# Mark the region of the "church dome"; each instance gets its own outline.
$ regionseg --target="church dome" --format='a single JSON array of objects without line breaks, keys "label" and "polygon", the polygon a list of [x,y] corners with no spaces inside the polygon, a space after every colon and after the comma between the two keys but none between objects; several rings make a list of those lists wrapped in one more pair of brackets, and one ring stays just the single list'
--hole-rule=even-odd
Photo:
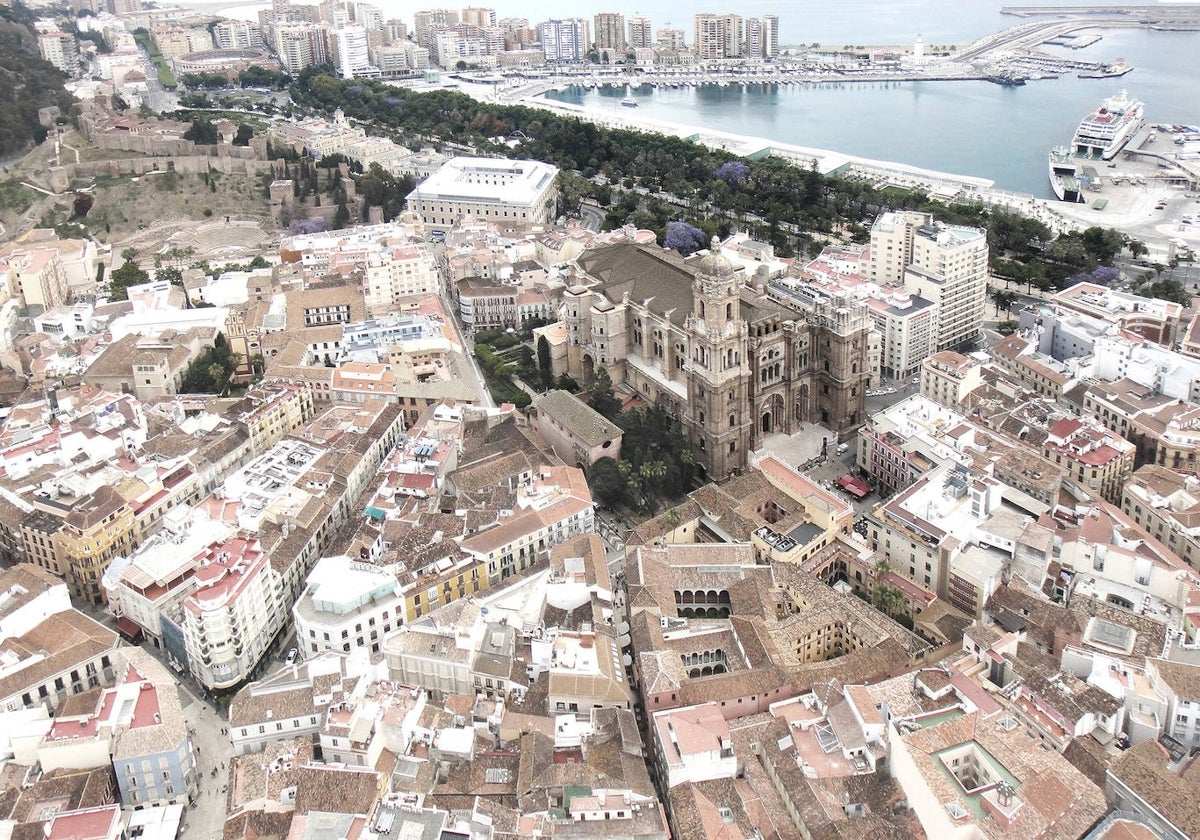
[{"label": "church dome", "polygon": [[700,275],[716,277],[721,276],[727,276],[733,273],[734,267],[731,261],[721,254],[719,240],[714,236],[712,240],[708,254],[701,258],[697,266],[697,271]]}]

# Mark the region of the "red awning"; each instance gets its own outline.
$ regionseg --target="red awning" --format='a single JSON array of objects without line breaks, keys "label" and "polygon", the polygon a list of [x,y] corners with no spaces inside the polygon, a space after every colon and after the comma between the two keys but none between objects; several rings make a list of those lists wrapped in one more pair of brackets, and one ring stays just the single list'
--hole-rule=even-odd
[{"label": "red awning", "polygon": [[116,628],[121,634],[131,641],[137,641],[142,635],[143,630],[140,626],[130,618],[122,616],[117,619],[116,624]]},{"label": "red awning", "polygon": [[863,498],[870,493],[870,488],[862,481],[847,474],[838,479],[838,485],[853,495],[859,498]]}]

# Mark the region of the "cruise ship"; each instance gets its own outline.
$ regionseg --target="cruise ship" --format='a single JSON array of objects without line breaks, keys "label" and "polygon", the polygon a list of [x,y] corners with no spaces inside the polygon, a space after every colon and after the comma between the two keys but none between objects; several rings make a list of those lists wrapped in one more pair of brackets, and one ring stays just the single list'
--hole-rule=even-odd
[{"label": "cruise ship", "polygon": [[1143,124],[1144,105],[1131,97],[1123,90],[1118,95],[1107,99],[1081,122],[1073,139],[1073,152],[1076,156],[1109,160],[1115,157]]},{"label": "cruise ship", "polygon": [[1080,160],[1071,154],[1071,150],[1064,146],[1059,146],[1052,149],[1049,154],[1049,179],[1053,190],[1058,200],[1076,203],[1085,203],[1082,186],[1087,177],[1081,175]]}]

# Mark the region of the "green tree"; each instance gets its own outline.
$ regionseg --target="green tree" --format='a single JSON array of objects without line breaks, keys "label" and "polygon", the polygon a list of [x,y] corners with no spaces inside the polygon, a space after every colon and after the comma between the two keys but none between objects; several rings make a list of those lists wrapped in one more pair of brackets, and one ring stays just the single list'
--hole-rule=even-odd
[{"label": "green tree", "polygon": [[607,371],[603,366],[596,370],[591,387],[586,390],[586,401],[596,411],[610,420],[614,420],[621,413],[621,403],[613,393],[611,379]]},{"label": "green tree", "polygon": [[112,271],[109,276],[108,293],[108,299],[111,301],[128,300],[128,287],[139,285],[149,281],[149,274],[144,270],[140,268],[137,262],[137,253],[131,249],[127,249],[122,255],[126,260],[119,268]]},{"label": "green tree", "polygon": [[537,341],[537,354],[538,368],[543,389],[548,389],[553,381],[551,357],[550,348],[547,340],[544,335],[540,335]]},{"label": "green tree", "polygon": [[189,128],[184,134],[183,139],[192,141],[198,145],[216,145],[219,141],[218,133],[215,125],[210,121],[202,117],[196,117]]},{"label": "green tree", "polygon": [[342,229],[348,226],[350,221],[350,214],[346,202],[343,200],[338,202],[332,223],[332,229]]},{"label": "green tree", "polygon": [[1003,312],[1007,312],[1012,305],[1017,301],[1018,297],[1016,293],[1000,289],[990,289],[989,294],[997,313]]},{"label": "green tree", "polygon": [[248,124],[242,122],[238,127],[235,137],[232,141],[232,145],[239,146],[249,146],[250,141],[254,135],[253,127]]},{"label": "green tree", "polygon": [[617,461],[610,457],[605,457],[597,460],[587,471],[588,482],[594,497],[607,507],[611,507],[621,501],[627,493],[628,483]]},{"label": "green tree", "polygon": [[566,391],[570,393],[577,393],[580,389],[579,383],[573,378],[564,372],[555,382],[555,388]]}]

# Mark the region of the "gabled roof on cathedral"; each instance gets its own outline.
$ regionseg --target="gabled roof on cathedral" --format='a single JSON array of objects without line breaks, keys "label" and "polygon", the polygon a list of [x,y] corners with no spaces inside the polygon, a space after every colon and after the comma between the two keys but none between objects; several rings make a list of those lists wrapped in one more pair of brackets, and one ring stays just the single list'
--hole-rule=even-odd
[{"label": "gabled roof on cathedral", "polygon": [[619,243],[585,251],[577,260],[579,267],[590,277],[598,281],[594,289],[614,302],[620,302],[626,293],[633,302],[649,301],[648,308],[655,312],[668,315],[672,323],[681,326],[693,308],[692,287],[695,273],[674,251],[628,243]]}]

